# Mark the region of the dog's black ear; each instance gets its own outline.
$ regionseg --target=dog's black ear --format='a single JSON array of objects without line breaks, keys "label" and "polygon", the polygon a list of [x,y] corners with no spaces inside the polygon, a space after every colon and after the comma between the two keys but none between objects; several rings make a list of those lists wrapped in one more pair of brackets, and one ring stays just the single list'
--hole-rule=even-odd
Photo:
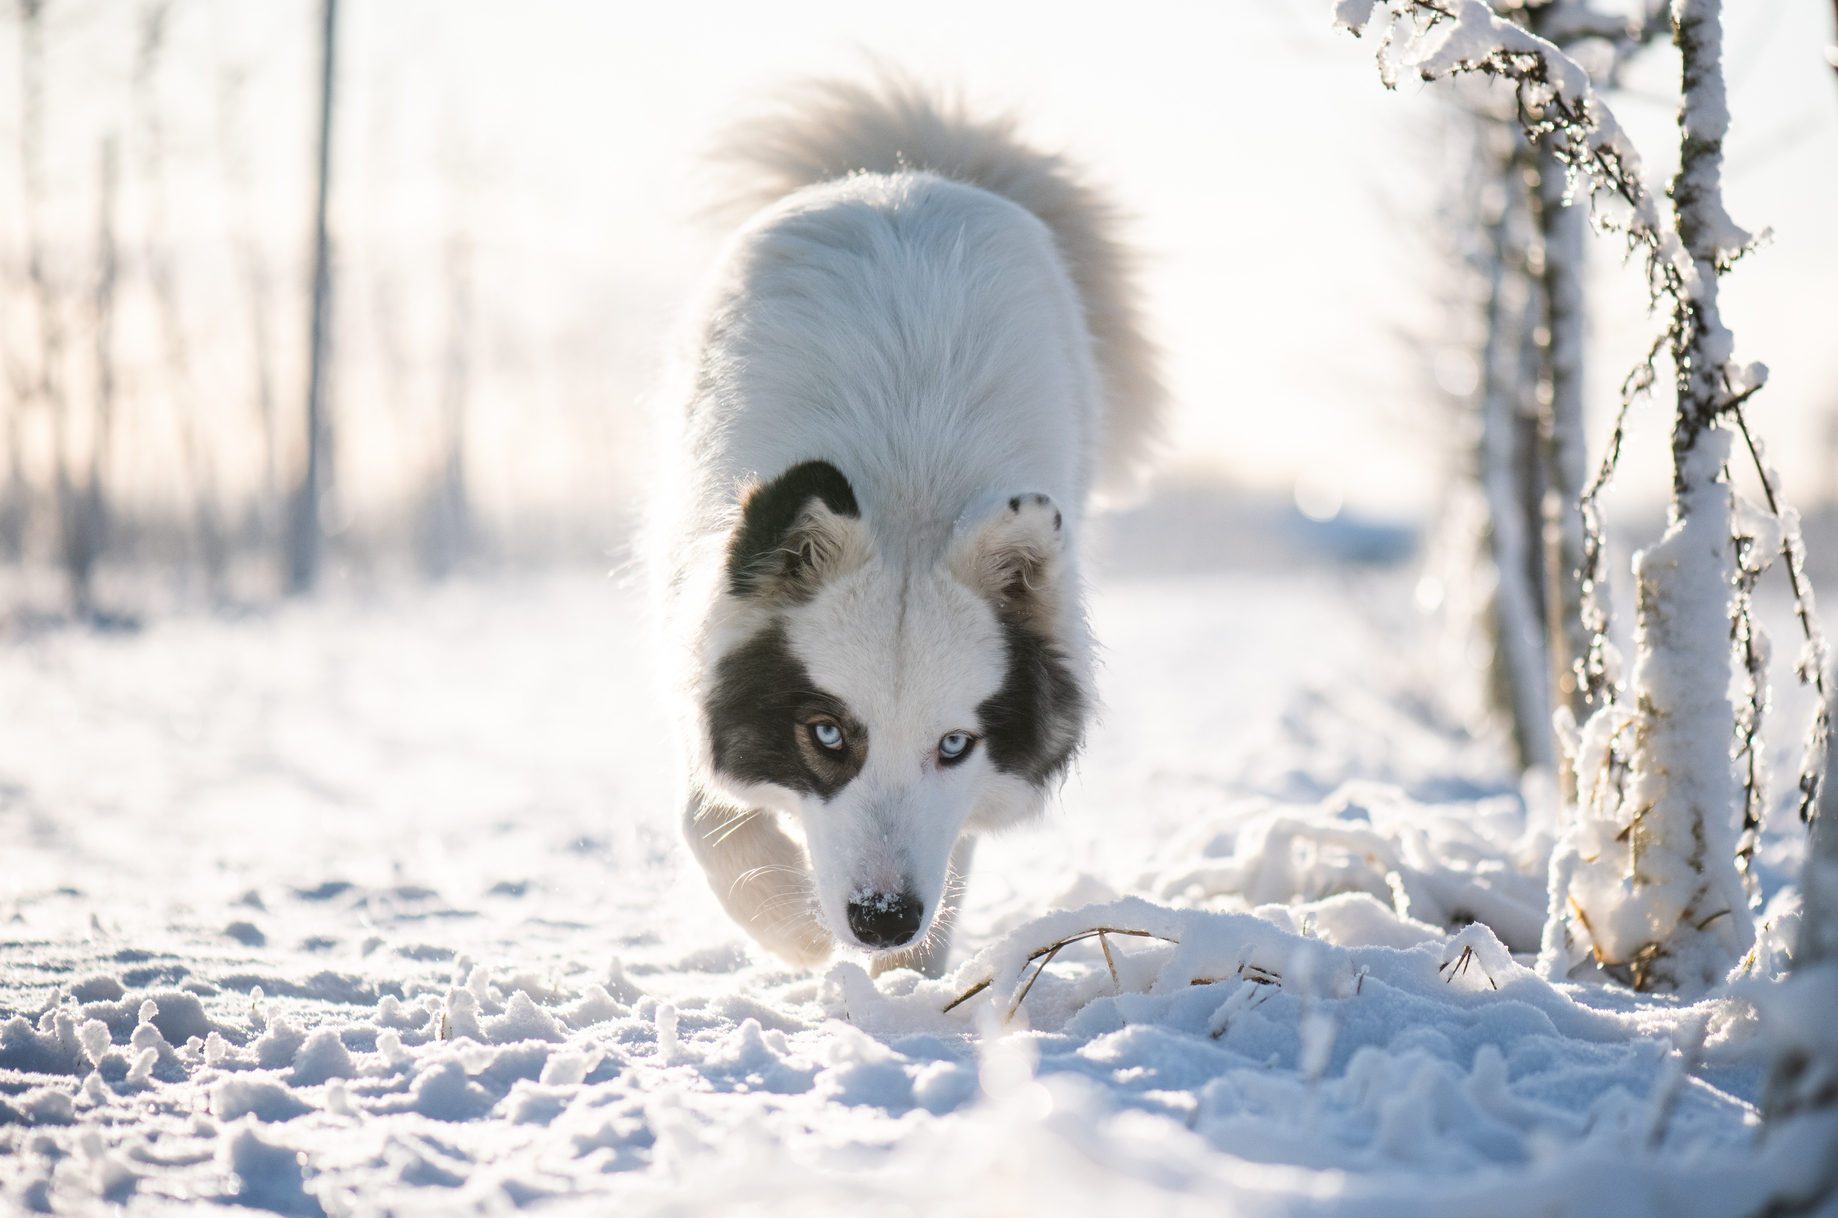
[{"label": "dog's black ear", "polygon": [[792,467],[768,482],[755,486],[742,496],[742,517],[730,540],[727,557],[728,590],[735,596],[777,604],[791,604],[810,599],[826,579],[859,566],[870,556],[869,540],[851,484],[839,469],[825,461],[808,461]]},{"label": "dog's black ear", "polygon": [[951,571],[968,587],[989,599],[1004,620],[1050,635],[1060,593],[1064,524],[1062,513],[1050,497],[1038,493],[1017,495],[1001,502],[979,520],[963,522],[947,557]]}]

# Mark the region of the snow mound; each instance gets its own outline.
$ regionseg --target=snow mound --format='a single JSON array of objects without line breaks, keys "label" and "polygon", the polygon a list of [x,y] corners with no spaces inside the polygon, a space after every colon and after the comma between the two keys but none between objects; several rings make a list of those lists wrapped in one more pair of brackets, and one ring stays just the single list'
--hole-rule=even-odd
[{"label": "snow mound", "polygon": [[[163,623],[128,639],[62,635],[0,656],[0,684],[43,710],[4,743],[0,840],[20,844],[0,889],[0,1211],[169,1213],[177,1197],[292,1215],[565,1213],[1184,1213],[1433,1215],[1754,1213],[1787,1150],[1754,1140],[1762,1071],[1759,1019],[1742,997],[1690,1005],[1551,980],[1534,971],[1549,828],[1393,668],[1366,664],[1367,685],[1346,682],[1347,656],[1381,654],[1344,606],[1384,601],[1372,590],[1211,577],[1121,585],[1094,606],[1112,650],[1111,715],[1049,825],[982,847],[949,977],[871,976],[852,958],[811,976],[754,956],[677,854],[656,726],[629,686],[631,602],[602,584],[447,590],[399,604],[294,608],[262,620]],[[1263,638],[1222,690],[1185,680],[1193,637]],[[1798,861],[1783,838],[1760,852],[1767,898],[1793,906],[1780,881]],[[1326,663],[1331,679],[1310,685],[1301,654]],[[69,757],[104,755],[120,766],[72,767]],[[258,916],[263,937],[223,933]]]}]

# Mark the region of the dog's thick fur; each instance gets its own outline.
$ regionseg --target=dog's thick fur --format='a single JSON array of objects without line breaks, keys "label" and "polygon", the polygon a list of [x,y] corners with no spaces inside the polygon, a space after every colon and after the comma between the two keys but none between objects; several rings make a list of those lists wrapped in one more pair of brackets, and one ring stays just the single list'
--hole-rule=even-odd
[{"label": "dog's thick fur", "polygon": [[941,968],[955,884],[962,881],[972,836],[1036,814],[1076,754],[1092,704],[1091,644],[1082,605],[1078,538],[1093,488],[1126,485],[1152,442],[1161,395],[1113,208],[1062,159],[1027,147],[1008,120],[979,119],[902,81],[813,86],[778,114],[738,129],[725,148],[751,214],[725,248],[699,308],[669,403],[682,426],[655,538],[664,616],[680,661],[690,776],[684,820],[689,843],[730,914],[769,949],[798,964],[820,961],[838,943],[876,952],[876,964]]}]

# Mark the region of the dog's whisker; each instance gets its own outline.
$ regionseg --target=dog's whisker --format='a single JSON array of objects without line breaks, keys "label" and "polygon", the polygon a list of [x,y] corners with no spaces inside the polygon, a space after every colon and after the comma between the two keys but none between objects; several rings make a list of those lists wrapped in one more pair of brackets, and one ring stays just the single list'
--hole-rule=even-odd
[{"label": "dog's whisker", "polygon": [[717,825],[704,835],[704,840],[713,845],[721,844],[751,822],[761,814],[758,809],[746,809]]},{"label": "dog's whisker", "polygon": [[736,876],[729,886],[729,897],[737,894],[741,888],[750,883],[774,874],[801,874],[797,868],[782,864],[766,864],[749,869]]}]

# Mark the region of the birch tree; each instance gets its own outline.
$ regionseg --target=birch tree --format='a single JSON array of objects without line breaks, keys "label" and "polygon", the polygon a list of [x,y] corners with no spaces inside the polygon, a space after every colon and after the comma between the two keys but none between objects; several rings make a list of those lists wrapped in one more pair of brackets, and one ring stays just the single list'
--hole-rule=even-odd
[{"label": "birch tree", "polygon": [[[1569,206],[1571,175],[1552,140],[1540,140],[1530,147],[1528,203],[1537,239],[1535,259],[1541,307],[1537,396],[1538,440],[1542,479],[1540,511],[1548,701],[1562,723],[1584,719],[1595,696],[1584,676],[1582,663],[1590,648],[1591,624],[1585,610],[1584,571],[1589,529],[1585,527],[1583,497],[1588,475],[1584,425],[1585,305],[1585,209]],[[1587,0],[1542,0],[1522,7],[1519,21],[1533,33],[1567,50],[1588,41],[1606,46],[1610,82],[1629,58],[1670,28],[1667,0],[1651,0],[1639,21],[1599,11]],[[1575,775],[1567,757],[1557,757],[1556,776],[1564,799],[1575,799]],[[1595,533],[1600,534],[1599,506],[1593,503]]]},{"label": "birch tree", "polygon": [[[1450,180],[1452,222],[1474,231],[1461,250],[1464,263],[1478,271],[1476,444],[1471,471],[1486,505],[1475,558],[1489,573],[1471,600],[1489,645],[1488,692],[1492,708],[1510,727],[1517,766],[1553,770],[1566,799],[1574,794],[1574,777],[1558,751],[1553,709],[1573,724],[1587,714],[1588,698],[1577,663],[1588,649],[1581,585],[1585,538],[1580,501],[1587,475],[1583,430],[1585,209],[1569,206],[1569,173],[1548,140],[1534,142],[1522,128],[1514,100],[1474,80],[1459,92],[1471,135],[1457,154],[1464,170]],[[1650,13],[1638,20],[1596,11],[1587,0],[1530,0],[1504,8],[1503,16],[1564,49],[1587,44],[1611,85],[1622,64],[1669,26]],[[1465,513],[1449,518],[1452,529],[1466,522]]]},{"label": "birch tree", "polygon": [[[1736,859],[1738,806],[1731,745],[1748,728],[1759,734],[1760,705],[1746,726],[1728,697],[1732,633],[1757,629],[1736,595],[1739,551],[1756,564],[1760,546],[1742,546],[1729,479],[1732,437],[1739,432],[1762,478],[1808,644],[1801,675],[1820,684],[1822,646],[1801,569],[1797,529],[1741,413],[1743,404],[1765,380],[1765,367],[1739,364],[1718,307],[1717,279],[1754,241],[1728,219],[1721,200],[1722,141],[1729,125],[1721,72],[1719,0],[1674,0],[1673,35],[1681,55],[1680,166],[1664,213],[1643,178],[1639,155],[1581,67],[1550,41],[1496,14],[1480,0],[1339,0],[1334,13],[1341,25],[1378,35],[1380,72],[1388,86],[1406,69],[1429,81],[1471,73],[1510,83],[1520,125],[1567,171],[1570,193],[1587,199],[1599,227],[1618,233],[1643,263],[1653,304],[1666,323],[1647,360],[1630,380],[1622,411],[1655,382],[1655,361],[1666,352],[1674,370],[1673,481],[1666,532],[1635,558],[1636,634],[1632,680],[1621,686],[1607,646],[1599,518],[1579,580],[1579,599],[1590,637],[1580,676],[1597,705],[1566,748],[1578,785],[1552,866],[1552,915],[1546,931],[1544,966],[1562,974],[1581,964],[1638,987],[1699,992],[1722,981],[1753,944],[1753,921]],[[1801,776],[1802,803],[1816,793],[1823,764],[1824,697]],[[1623,434],[1618,420],[1602,471],[1582,497],[1590,505],[1607,480]]]}]

